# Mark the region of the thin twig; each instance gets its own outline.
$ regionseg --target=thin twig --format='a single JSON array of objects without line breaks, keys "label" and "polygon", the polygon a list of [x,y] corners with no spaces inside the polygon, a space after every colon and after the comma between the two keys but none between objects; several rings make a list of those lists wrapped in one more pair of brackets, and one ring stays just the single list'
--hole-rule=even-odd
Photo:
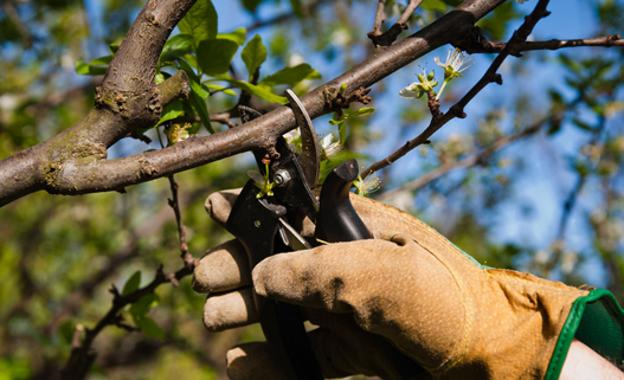
[{"label": "thin twig", "polygon": [[377,7],[376,7],[374,23],[371,32],[368,33],[369,38],[373,39],[375,37],[379,37],[382,33],[382,27],[386,16],[384,8],[385,8],[385,0],[378,0]]},{"label": "thin twig", "polygon": [[123,295],[113,286],[111,289],[113,296],[112,304],[108,311],[96,324],[93,328],[86,328],[82,325],[77,325],[72,342],[72,349],[69,357],[64,367],[61,371],[62,378],[69,379],[84,379],[96,357],[96,353],[92,349],[92,345],[98,334],[108,326],[114,325],[124,329],[128,326],[123,320],[120,314],[125,307],[139,300],[145,295],[153,293],[158,286],[167,283],[174,283],[191,274],[193,270],[185,265],[174,273],[170,274],[164,272],[162,266],[158,268],[154,277],[149,284],[130,293]]},{"label": "thin twig", "polygon": [[407,22],[411,16],[418,7],[422,2],[424,0],[410,0],[407,6],[401,15],[397,22],[404,30],[407,26]]},{"label": "thin twig", "polygon": [[502,84],[502,77],[497,72],[504,61],[512,52],[512,47],[517,43],[525,41],[539,20],[549,15],[549,13],[546,9],[549,0],[540,0],[532,12],[525,19],[522,25],[515,31],[503,50],[499,53],[485,73],[475,85],[456,103],[444,114],[437,116],[433,116],[428,127],[423,132],[413,139],[409,140],[400,148],[383,159],[374,163],[364,170],[362,174],[362,179],[374,172],[388,166],[418,146],[429,142],[429,138],[443,126],[453,119],[466,117],[464,110],[465,106],[482,90],[490,83]]},{"label": "thin twig", "polygon": [[410,0],[395,24],[386,31],[382,33],[382,28],[385,17],[384,8],[385,2],[384,0],[380,0],[377,7],[374,26],[372,31],[368,33],[368,37],[370,38],[375,46],[389,46],[394,42],[402,31],[406,30],[408,26],[407,23],[411,16],[422,2],[424,0]]},{"label": "thin twig", "polygon": [[210,116],[210,121],[212,121],[225,125],[229,128],[233,128],[237,125],[232,121],[232,114],[229,112],[220,112],[222,113],[212,114]]},{"label": "thin twig", "polygon": [[539,121],[517,133],[501,137],[482,150],[467,157],[461,160],[449,162],[440,166],[424,175],[399,187],[399,188],[381,194],[379,200],[387,200],[392,198],[398,194],[404,192],[412,192],[425,186],[454,170],[462,168],[468,168],[472,166],[479,165],[483,163],[496,152],[517,141],[534,134],[540,130],[552,118],[548,117]]},{"label": "thin twig", "polygon": [[[591,47],[624,47],[624,41],[619,34],[614,34],[610,35],[589,38],[573,39],[555,39],[540,41],[526,41],[515,44],[511,49],[511,54],[516,56],[525,51],[546,50],[555,50],[563,48],[580,47],[586,46]],[[480,36],[468,42],[461,42],[454,45],[469,53],[492,53],[501,52],[505,47],[507,43],[488,41]]]},{"label": "thin twig", "polygon": [[188,247],[186,229],[182,221],[178,192],[179,186],[175,179],[173,174],[167,176],[170,186],[172,197],[168,201],[169,206],[173,209],[178,233],[180,256],[187,267],[191,269],[194,268],[195,263],[195,259],[190,253]]}]

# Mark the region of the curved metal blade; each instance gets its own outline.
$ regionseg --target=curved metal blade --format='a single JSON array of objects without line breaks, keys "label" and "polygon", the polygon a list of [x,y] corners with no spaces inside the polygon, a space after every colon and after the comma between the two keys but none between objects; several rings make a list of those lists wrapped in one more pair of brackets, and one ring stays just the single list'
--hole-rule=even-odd
[{"label": "curved metal blade", "polygon": [[301,101],[291,89],[286,89],[286,96],[295,116],[296,121],[301,133],[302,149],[300,164],[306,180],[311,189],[315,188],[319,179],[320,171],[320,166],[321,148],[310,117]]}]

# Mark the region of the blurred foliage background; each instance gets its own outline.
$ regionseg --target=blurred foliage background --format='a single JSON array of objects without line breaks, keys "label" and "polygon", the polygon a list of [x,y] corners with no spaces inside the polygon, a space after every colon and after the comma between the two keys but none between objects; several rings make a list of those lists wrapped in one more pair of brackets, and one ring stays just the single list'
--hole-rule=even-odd
[{"label": "blurred foliage background", "polygon": [[[469,118],[450,123],[427,144],[379,174],[382,189],[370,195],[403,208],[428,222],[486,265],[524,270],[577,285],[609,287],[621,301],[624,297],[624,144],[623,49],[583,48],[528,53],[503,65],[504,86],[486,89],[467,109]],[[131,277],[146,285],[161,263],[169,272],[179,268],[177,228],[167,200],[171,195],[166,178],[128,188],[127,192],[66,197],[37,193],[0,208],[0,379],[50,378],[67,360],[75,327],[94,325],[111,306],[110,284],[122,289]],[[145,133],[152,143],[126,139],[112,147],[109,156],[119,157],[158,146],[157,129],[163,129],[173,144],[171,130],[176,124],[192,134],[227,128],[213,117],[235,105],[242,87],[257,96],[260,104],[270,104],[287,84],[302,93],[352,67],[375,50],[366,36],[372,25],[376,1],[214,0],[220,36],[232,41],[233,61],[224,62],[227,73],[202,60],[197,40],[173,36],[167,55],[161,58],[163,77],[188,62],[186,69],[198,74],[193,104],[168,107],[166,115],[172,118]],[[44,140],[77,122],[93,104],[93,92],[107,64],[106,58],[124,36],[144,2],[112,0],[4,0],[0,14],[0,158]],[[213,334],[205,333],[201,320],[203,297],[193,292],[187,277],[178,286],[160,285],[144,313],[154,323],[132,332],[109,326],[94,342],[98,356],[89,378],[133,379],[154,378],[224,378],[224,351],[234,343],[262,336],[257,326]],[[446,47],[427,56],[373,87],[374,113],[348,118],[340,132],[329,116],[316,120],[318,130],[344,138],[342,157],[358,155],[363,165],[384,157],[428,124],[428,112],[425,101],[399,98],[398,90],[414,81],[417,71],[434,69],[433,56],[445,57]],[[202,202],[212,191],[244,185],[252,162],[247,154],[178,174],[183,221],[188,230],[190,251],[196,256],[229,236],[206,217]],[[623,31],[624,2],[615,0],[551,1],[552,16],[538,25],[531,39],[592,37]],[[487,36],[504,41],[534,4],[509,1],[479,24]],[[470,68],[445,92],[441,107],[448,107],[482,75],[493,55],[472,56]],[[299,67],[256,87],[249,63],[240,53],[258,33],[267,52],[259,77],[266,78],[286,67]],[[411,32],[433,20],[458,1],[426,0],[410,21]],[[406,2],[388,0],[387,13],[395,19]],[[125,319],[132,322],[132,310],[124,310]]]}]

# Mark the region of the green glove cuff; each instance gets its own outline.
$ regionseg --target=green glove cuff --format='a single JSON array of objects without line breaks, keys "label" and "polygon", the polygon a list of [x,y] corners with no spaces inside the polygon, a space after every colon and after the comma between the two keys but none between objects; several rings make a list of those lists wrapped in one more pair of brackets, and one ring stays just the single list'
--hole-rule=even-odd
[{"label": "green glove cuff", "polygon": [[567,355],[570,346],[574,337],[610,361],[619,364],[624,362],[624,311],[610,291],[602,289],[595,289],[585,296],[578,298],[573,305],[556,344],[555,349],[546,373],[545,380],[554,380],[558,379]]}]

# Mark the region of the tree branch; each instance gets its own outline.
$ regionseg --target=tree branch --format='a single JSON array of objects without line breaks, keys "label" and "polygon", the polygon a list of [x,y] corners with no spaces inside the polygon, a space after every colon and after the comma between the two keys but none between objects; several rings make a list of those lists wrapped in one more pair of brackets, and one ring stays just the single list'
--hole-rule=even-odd
[{"label": "tree branch", "polygon": [[502,84],[502,77],[497,72],[505,59],[511,54],[513,45],[525,41],[539,20],[544,17],[548,16],[549,12],[546,9],[549,0],[540,0],[531,13],[525,19],[522,25],[515,31],[505,47],[494,60],[485,73],[475,85],[456,103],[444,114],[433,116],[429,125],[424,131],[415,138],[405,143],[402,147],[383,159],[374,163],[364,170],[361,176],[364,178],[374,172],[388,166],[418,146],[429,142],[429,138],[442,127],[451,120],[457,117],[462,118],[466,117],[464,110],[465,106],[482,90],[490,83],[495,83]]},{"label": "tree branch", "polygon": [[[589,38],[560,40],[562,39],[554,39],[542,41],[526,41],[515,44],[511,49],[511,54],[516,56],[525,51],[544,50],[556,50],[564,48],[588,46],[601,47],[624,47],[624,41],[618,33],[611,35]],[[483,39],[480,35],[469,41],[462,41],[455,44],[456,46],[469,53],[492,53],[501,52],[507,44],[503,42],[494,42]]]},{"label": "tree branch", "polygon": [[[123,187],[143,182],[185,170],[248,150],[272,145],[276,138],[296,126],[294,116],[290,108],[282,106],[240,127],[204,137],[197,136],[158,151],[148,152],[126,158],[111,160],[103,160],[105,152],[103,145],[96,146],[96,152],[101,152],[96,160],[93,154],[88,155],[89,159],[72,156],[46,163],[43,172],[43,185],[40,180],[33,182],[51,193],[74,194],[124,189]],[[301,99],[312,118],[333,111],[332,99],[327,95],[345,85],[346,94],[372,85],[430,51],[455,39],[461,34],[470,32],[475,22],[506,0],[466,0],[462,4],[427,27],[366,60],[346,73],[312,91]],[[13,199],[32,191],[34,187],[23,189],[17,183],[14,187],[0,189],[0,204],[4,204]],[[4,161],[0,161],[0,183],[4,178]],[[94,116],[92,125],[102,120]],[[110,116],[116,118],[116,114],[109,112]],[[122,121],[115,119],[108,124]],[[188,1],[178,2],[188,5]]]}]

